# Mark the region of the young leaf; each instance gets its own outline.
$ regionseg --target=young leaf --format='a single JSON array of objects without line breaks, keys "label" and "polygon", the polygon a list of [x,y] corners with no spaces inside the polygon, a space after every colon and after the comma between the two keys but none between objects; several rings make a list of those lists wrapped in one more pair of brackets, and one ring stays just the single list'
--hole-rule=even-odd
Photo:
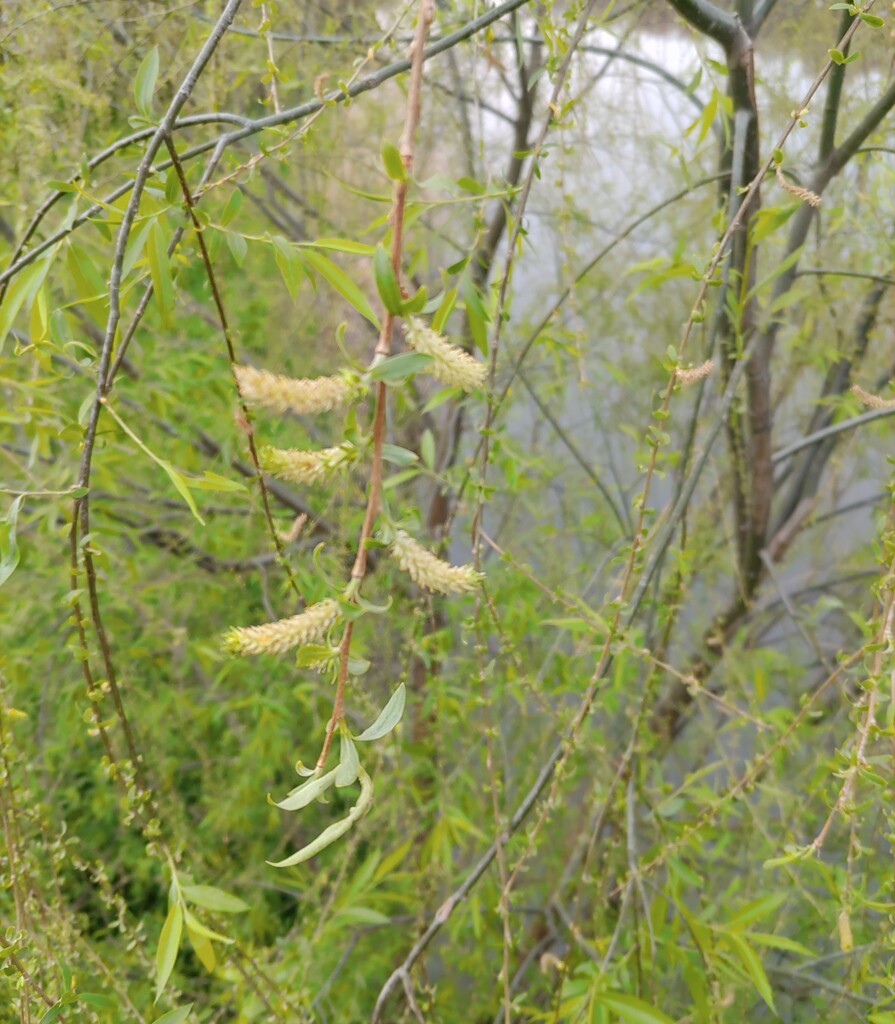
[{"label": "young leaf", "polygon": [[341,736],[340,763],[336,771],[335,784],[336,788],[344,788],[354,783],[358,777],[359,769],[359,760],[356,747],[350,736],[344,731]]},{"label": "young leaf", "polygon": [[184,898],[191,903],[217,913],[240,913],[248,911],[250,907],[246,902],[216,887],[204,885],[185,885],[180,888]]},{"label": "young leaf", "polygon": [[187,924],[186,928],[188,937],[195,953],[197,957],[204,967],[209,973],[213,973],[217,964],[217,960],[213,945],[209,939],[205,936],[196,932]]},{"label": "young leaf", "polygon": [[391,731],[400,722],[404,710],[406,693],[403,681],[395,691],[375,721],[361,734],[354,738],[358,741],[369,742],[381,738]]},{"label": "young leaf", "polygon": [[184,910],[184,918],[187,928],[199,936],[211,940],[218,941],[224,944],[232,944],[235,940],[212,930],[206,926],[200,921],[188,910]]},{"label": "young leaf", "polygon": [[179,902],[175,902],[171,907],[160,934],[156,955],[156,970],[157,976],[155,1002],[159,1000],[168,981],[176,960],[183,929],[183,907]]},{"label": "young leaf", "polygon": [[167,254],[165,236],[160,222],[157,218],[153,223],[148,235],[146,248],[155,295],[158,302],[164,326],[170,325],[170,313],[174,305],[174,290],[169,259]]},{"label": "young leaf", "polygon": [[383,245],[379,244],[374,251],[373,260],[374,278],[380,298],[387,311],[395,315],[401,315],[403,300],[393,266],[389,255]]},{"label": "young leaf", "polygon": [[399,467],[405,467],[413,464],[417,462],[418,458],[417,454],[405,448],[389,443],[382,444],[382,456],[384,460]]},{"label": "young leaf", "polygon": [[770,984],[760,959],[753,948],[739,934],[728,932],[723,936],[736,953],[748,975],[751,979],[762,998],[771,1010],[774,1011],[774,1005],[773,996]]},{"label": "young leaf", "polygon": [[374,381],[382,381],[389,384],[397,384],[419,372],[424,371],[432,362],[432,356],[423,353],[413,352],[406,352],[395,356],[388,357],[376,363],[370,370],[370,378]]},{"label": "young leaf", "polygon": [[268,797],[269,801],[275,806],[286,811],[294,811],[303,808],[321,796],[335,784],[339,768],[335,768],[323,775],[315,775],[306,782],[290,791],[286,798],[278,802],[273,801]]},{"label": "young leaf", "polygon": [[386,172],[391,179],[399,181],[403,181],[407,179],[407,172],[398,150],[394,145],[383,139],[381,146],[381,154]]},{"label": "young leaf", "polygon": [[599,992],[595,997],[595,1002],[613,1011],[625,1024],[674,1024],[671,1018],[663,1012],[640,999],[618,992],[607,992]]},{"label": "young leaf", "polygon": [[192,1009],[193,1003],[180,1007],[167,1012],[153,1021],[152,1024],[184,1024]]},{"label": "young leaf", "polygon": [[348,303],[376,327],[380,327],[378,319],[360,289],[343,270],[321,253],[310,250],[303,250],[302,255],[306,262],[310,264]]},{"label": "young leaf", "polygon": [[159,53],[158,46],[153,46],[148,52],[141,63],[134,82],[134,96],[137,109],[144,117],[148,118],[152,117],[152,99],[155,89],[159,68]]},{"label": "young leaf", "polygon": [[17,567],[20,558],[16,541],[16,528],[18,514],[24,500],[24,496],[19,496],[14,499],[6,516],[0,519],[0,587],[10,577]]},{"label": "young leaf", "polygon": [[266,862],[274,867],[291,867],[306,861],[330,845],[347,832],[355,822],[365,815],[372,804],[373,796],[372,780],[360,765],[358,771],[361,787],[361,792],[357,802],[351,809],[347,817],[329,826],[312,842],[281,862]]}]

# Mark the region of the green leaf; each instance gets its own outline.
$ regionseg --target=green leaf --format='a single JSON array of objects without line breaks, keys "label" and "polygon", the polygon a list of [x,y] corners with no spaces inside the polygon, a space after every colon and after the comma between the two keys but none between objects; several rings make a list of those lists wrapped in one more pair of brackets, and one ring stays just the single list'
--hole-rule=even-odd
[{"label": "green leaf", "polygon": [[204,490],[222,492],[231,492],[244,491],[247,487],[240,481],[231,479],[210,471],[204,471],[202,478],[190,478],[190,486],[197,489]]},{"label": "green leaf", "polygon": [[671,1018],[663,1012],[640,999],[618,992],[599,992],[595,997],[596,1002],[617,1014],[620,1020],[634,1024],[674,1024]]},{"label": "green leaf", "polygon": [[363,768],[359,766],[359,777],[361,785],[361,792],[357,802],[351,809],[347,817],[329,826],[313,841],[289,857],[279,862],[266,862],[272,866],[284,868],[298,865],[306,861],[330,845],[347,832],[355,822],[365,815],[372,805],[373,797],[372,781]]},{"label": "green leaf", "polygon": [[757,945],[772,948],[779,949],[810,957],[816,956],[814,952],[803,944],[783,936],[749,931],[744,933],[744,937]]},{"label": "green leaf", "polygon": [[183,929],[183,907],[179,902],[175,902],[171,907],[160,934],[156,955],[156,972],[157,976],[155,1002],[159,1000],[168,982],[176,960]]},{"label": "green leaf", "polygon": [[[235,263],[239,268],[243,265],[247,252],[248,247],[245,239],[240,233],[229,231],[225,233],[227,244]],[[276,257],[279,263],[279,253]]]},{"label": "green leaf", "polygon": [[417,462],[419,457],[413,452],[405,448],[389,443],[383,443],[382,448],[382,456],[384,460],[399,467],[405,467],[413,464]]},{"label": "green leaf", "polygon": [[153,222],[147,238],[147,253],[155,296],[158,302],[163,325],[168,326],[170,322],[170,313],[174,305],[174,290],[169,259],[166,249],[165,235],[158,217]]},{"label": "green leaf", "polygon": [[311,265],[348,303],[378,329],[379,321],[359,287],[353,282],[343,270],[321,253],[310,250],[302,250],[302,255],[305,261]]},{"label": "green leaf", "polygon": [[12,328],[16,318],[23,305],[29,305],[43,282],[50,268],[52,256],[56,253],[55,247],[50,255],[38,261],[21,271],[13,278],[0,307],[0,353],[7,335]]},{"label": "green leaf", "polygon": [[152,99],[155,89],[159,68],[159,51],[158,46],[153,46],[148,52],[141,63],[134,82],[134,96],[137,109],[144,117],[150,118],[152,114]]},{"label": "green leaf", "polygon": [[832,48],[828,50],[828,55],[831,61],[837,65],[841,65],[845,63],[845,58],[843,54],[839,49]]},{"label": "green leaf", "polygon": [[114,1009],[118,1008],[118,999],[112,996],[97,993],[83,992],[77,994],[78,1001],[92,1007],[99,1009]]},{"label": "green leaf", "polygon": [[788,845],[784,855],[764,861],[763,868],[770,869],[803,859],[809,855],[813,848],[811,845],[803,846]]},{"label": "green leaf", "polygon": [[129,237],[122,266],[122,281],[126,280],[143,253],[149,233],[157,219],[149,216],[133,230]]},{"label": "green leaf", "polygon": [[193,515],[200,524],[204,526],[205,522],[199,512],[186,478],[167,461],[160,459],[155,459],[160,467],[166,472],[174,486],[184,499]]},{"label": "green leaf", "polygon": [[206,926],[193,915],[189,910],[184,910],[184,917],[187,928],[194,933],[199,936],[226,944],[232,944],[235,940],[226,936],[216,932]]},{"label": "green leaf", "polygon": [[389,255],[383,246],[379,243],[374,251],[373,260],[374,278],[380,298],[386,310],[393,315],[401,315],[403,300],[393,266]]},{"label": "green leaf", "polygon": [[296,299],[302,278],[303,268],[302,260],[294,246],[281,236],[277,235],[270,240],[274,246],[276,263],[292,300]]},{"label": "green leaf", "polygon": [[187,901],[210,911],[220,913],[242,913],[247,911],[251,908],[246,902],[216,887],[204,885],[183,885],[180,890]]},{"label": "green leaf", "polygon": [[153,1021],[152,1024],[183,1024],[192,1010],[193,1003],[180,1007],[167,1012]]},{"label": "green leaf", "polygon": [[339,769],[335,768],[323,775],[314,774],[308,781],[296,787],[281,801],[277,802],[268,797],[268,801],[277,807],[285,811],[293,811],[301,809],[320,797],[335,784]]},{"label": "green leaf", "polygon": [[403,181],[407,180],[407,172],[399,151],[394,145],[383,139],[381,146],[381,154],[386,172],[391,179],[398,181]]},{"label": "green leaf", "polygon": [[350,239],[345,239],[334,237],[323,237],[310,242],[304,242],[296,243],[302,248],[314,248],[344,252],[344,253],[370,256],[375,250],[375,246]]},{"label": "green leaf", "polygon": [[773,995],[770,984],[760,959],[754,949],[738,933],[726,932],[724,936],[725,940],[733,949],[759,993],[770,1009],[774,1011]]},{"label": "green leaf", "polygon": [[429,469],[434,471],[436,454],[434,437],[432,431],[427,428],[422,435],[420,447],[420,455],[425,466]]},{"label": "green leaf", "polygon": [[731,918],[727,921],[723,927],[725,931],[739,931],[755,920],[772,912],[780,906],[786,899],[786,894],[782,892],[768,894],[750,902],[743,907]]},{"label": "green leaf", "polygon": [[369,742],[381,738],[394,729],[401,719],[404,711],[406,692],[403,681],[397,688],[374,722],[355,739],[360,742]]},{"label": "green leaf", "polygon": [[352,784],[356,781],[359,771],[359,760],[356,747],[351,737],[346,731],[341,734],[340,763],[336,770],[335,787],[343,788]]},{"label": "green leaf", "polygon": [[432,364],[432,357],[424,353],[412,352],[407,352],[398,355],[385,358],[374,364],[370,371],[370,378],[374,381],[382,381],[389,384],[401,383],[418,372],[422,372]]},{"label": "green leaf", "polygon": [[381,912],[369,907],[357,906],[340,909],[336,912],[335,917],[341,919],[366,924],[383,925],[389,923],[390,918]]},{"label": "green leaf", "polygon": [[17,517],[24,501],[24,496],[18,496],[12,502],[6,516],[0,519],[0,587],[4,584],[14,572],[19,562],[20,558],[16,540]]},{"label": "green leaf", "polygon": [[881,27],[885,25],[885,20],[877,15],[863,12],[860,15],[862,21],[869,26],[876,28]]},{"label": "green leaf", "polygon": [[237,215],[242,205],[243,195],[241,189],[237,187],[231,193],[225,205],[220,217],[219,222],[222,227],[228,226]]}]

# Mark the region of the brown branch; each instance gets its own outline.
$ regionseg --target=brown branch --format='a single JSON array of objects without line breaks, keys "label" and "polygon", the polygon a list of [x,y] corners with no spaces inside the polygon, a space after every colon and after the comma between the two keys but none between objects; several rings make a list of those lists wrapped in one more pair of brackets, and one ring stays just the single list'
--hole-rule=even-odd
[{"label": "brown branch", "polygon": [[301,592],[288,561],[283,545],[273,521],[267,487],[258,456],[248,407],[242,396],[235,368],[237,361],[233,337],[213,266],[205,241],[202,226],[196,214],[195,204],[171,135],[167,134],[164,141],[172,162],[194,230],[218,315],[229,359],[231,373],[240,403],[240,412],[247,427],[245,431],[251,461],[254,468],[267,526],[279,559],[287,575],[290,585],[297,596],[301,598]]},{"label": "brown branch", "polygon": [[[391,265],[400,288],[405,204],[414,161],[414,137],[420,115],[423,66],[425,57],[425,42],[429,26],[434,16],[433,0],[421,0],[411,52],[411,72],[403,130],[399,146],[400,155],[406,173],[394,185],[390,217],[392,232]],[[388,388],[385,382],[380,381],[376,384],[373,429],[373,450],[366,508],[351,576],[351,600],[357,595],[367,570],[368,549],[367,544],[372,535],[380,511],[383,464],[382,454],[385,434]],[[323,745],[317,761],[318,770],[325,764],[335,730],[344,716],[344,700],[347,681],[353,624],[350,620],[345,627],[340,645],[340,663],[332,712],[327,726]],[[391,351],[394,315],[384,306],[381,327],[374,353],[374,361],[388,356]]]}]

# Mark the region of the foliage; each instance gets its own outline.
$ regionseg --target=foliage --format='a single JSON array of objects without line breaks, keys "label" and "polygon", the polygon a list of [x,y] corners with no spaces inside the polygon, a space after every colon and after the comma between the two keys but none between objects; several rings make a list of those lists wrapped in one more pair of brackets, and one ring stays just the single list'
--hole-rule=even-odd
[{"label": "foliage", "polygon": [[17,0],[0,11],[0,427],[0,824],[2,831],[0,1022],[372,1021],[684,1022],[895,1020],[892,769],[895,486],[888,453],[892,261],[891,26],[882,7],[670,0],[667,4],[345,4],[53,5]]}]

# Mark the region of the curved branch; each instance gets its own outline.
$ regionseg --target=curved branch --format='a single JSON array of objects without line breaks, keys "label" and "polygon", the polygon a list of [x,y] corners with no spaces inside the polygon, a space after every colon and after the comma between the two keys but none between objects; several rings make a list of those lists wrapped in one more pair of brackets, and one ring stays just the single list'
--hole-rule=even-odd
[{"label": "curved branch", "polygon": [[[185,163],[221,145],[225,148],[269,128],[290,124],[310,116],[328,105],[344,103],[364,93],[369,92],[410,69],[410,59],[404,59],[388,65],[379,71],[360,79],[345,91],[339,89],[276,114],[250,121],[241,128],[212,140],[199,144],[179,154],[181,161]],[[0,286],[58,242],[104,210],[104,206],[115,202],[134,187],[134,182],[127,182],[73,220],[72,224],[56,232],[9,266],[0,276]],[[505,15],[527,4],[532,0],[507,0],[499,5],[428,47],[423,55],[424,62],[466,40]],[[172,167],[172,162],[167,160],[150,169],[152,174],[158,174]]]}]

